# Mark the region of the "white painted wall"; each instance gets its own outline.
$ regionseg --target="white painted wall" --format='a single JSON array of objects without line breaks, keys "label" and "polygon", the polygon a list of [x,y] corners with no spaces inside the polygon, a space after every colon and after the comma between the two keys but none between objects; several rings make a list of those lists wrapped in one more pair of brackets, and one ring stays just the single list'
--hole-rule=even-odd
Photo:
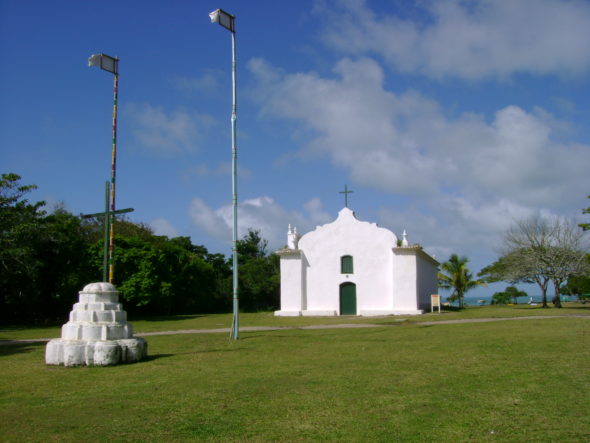
[{"label": "white painted wall", "polygon": [[[275,315],[340,315],[340,284],[347,282],[356,284],[357,306],[357,315],[379,315],[397,313],[419,313],[419,309],[430,310],[430,293],[436,293],[437,262],[417,247],[397,247],[397,238],[394,233],[373,223],[358,220],[347,207],[339,212],[338,217],[334,222],[321,226],[299,238],[297,243],[289,242],[290,248],[277,251],[281,258],[281,311],[277,311]],[[346,255],[353,256],[353,273],[341,274],[341,257]],[[293,232],[289,226],[289,236]]]},{"label": "white painted wall", "polygon": [[414,249],[410,248],[395,248],[393,251],[394,255],[393,278],[394,283],[393,294],[393,309],[396,311],[412,311],[418,309],[416,292],[417,288],[417,280],[418,278],[416,266],[416,254]]},{"label": "white painted wall", "polygon": [[[313,311],[336,310],[339,315],[339,294],[340,284],[347,282],[356,283],[357,310],[392,309],[391,296],[392,290],[391,271],[393,256],[391,249],[397,242],[396,236],[390,231],[374,224],[357,220],[351,210],[343,208],[335,222],[319,227],[299,239],[299,248],[304,251],[307,262],[306,270],[307,276],[307,309]],[[341,258],[345,254],[353,257],[353,274],[341,274]]]},{"label": "white painted wall", "polygon": [[431,295],[438,294],[438,262],[421,250],[417,255],[417,265],[419,278],[418,281],[418,308],[428,312],[431,310]]},{"label": "white painted wall", "polygon": [[302,264],[302,252],[299,250],[287,250],[277,251],[280,256],[281,286],[281,311],[292,312],[292,315],[299,314],[301,310],[306,309],[304,294],[305,277]]}]

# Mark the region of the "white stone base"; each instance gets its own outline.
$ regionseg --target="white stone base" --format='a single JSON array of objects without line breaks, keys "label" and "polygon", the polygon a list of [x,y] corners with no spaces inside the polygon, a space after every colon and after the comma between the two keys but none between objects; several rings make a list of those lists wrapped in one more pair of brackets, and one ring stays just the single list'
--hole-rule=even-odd
[{"label": "white stone base", "polygon": [[359,313],[360,316],[378,316],[401,315],[419,315],[423,314],[423,310],[408,310],[404,311],[388,310],[361,310]]},{"label": "white stone base", "polygon": [[142,338],[132,338],[128,339],[99,341],[55,339],[51,340],[47,345],[46,350],[46,364],[53,365],[76,366],[86,365],[91,366],[103,366],[137,362],[145,358],[147,354],[147,342]]},{"label": "white stone base", "polygon": [[[273,312],[275,316],[290,317],[295,317],[304,316],[308,317],[323,316],[336,316],[338,315],[337,311],[329,310],[322,311],[318,310],[313,311],[309,310],[297,311],[288,311],[281,310]],[[361,316],[379,316],[402,315],[421,315],[425,312],[422,310],[406,310],[402,311],[394,310],[361,310],[358,315]]]},{"label": "white stone base", "polygon": [[87,285],[79,294],[79,302],[74,305],[70,315],[70,321],[62,326],[62,338],[50,340],[46,348],[46,363],[50,365],[61,365],[68,366],[91,365],[101,366],[135,362],[142,360],[147,356],[147,342],[142,338],[133,338],[132,326],[126,321],[126,313],[118,302],[118,293],[113,285],[109,283],[102,282]]},{"label": "white stone base", "polygon": [[275,316],[292,317],[304,316],[309,317],[336,316],[339,314],[334,310],[316,310],[288,311],[284,311],[275,311],[274,314]]},{"label": "white stone base", "polygon": [[301,311],[275,311],[274,314],[275,316],[292,317],[296,317],[301,316]]},{"label": "white stone base", "polygon": [[337,311],[333,310],[304,310],[300,312],[302,316],[310,317],[319,316],[336,316],[338,315]]}]

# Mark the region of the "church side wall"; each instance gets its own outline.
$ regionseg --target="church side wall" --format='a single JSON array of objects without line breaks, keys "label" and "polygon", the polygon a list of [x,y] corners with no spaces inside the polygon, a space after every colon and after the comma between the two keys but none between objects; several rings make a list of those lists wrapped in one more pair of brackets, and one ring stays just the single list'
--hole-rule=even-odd
[{"label": "church side wall", "polygon": [[418,303],[419,309],[422,309],[427,312],[431,310],[431,295],[438,294],[438,266],[431,261],[430,257],[426,257],[420,252],[417,257],[418,279]]},{"label": "church side wall", "polygon": [[414,311],[418,309],[417,294],[417,277],[416,255],[415,250],[399,248],[394,249],[395,259],[394,257],[393,272],[394,285],[393,292],[393,310],[398,311]]},{"label": "church side wall", "polygon": [[281,281],[281,311],[300,311],[305,308],[304,299],[304,280],[302,276],[303,271],[302,266],[302,258],[300,254],[291,254],[287,255],[281,255],[280,259]]}]

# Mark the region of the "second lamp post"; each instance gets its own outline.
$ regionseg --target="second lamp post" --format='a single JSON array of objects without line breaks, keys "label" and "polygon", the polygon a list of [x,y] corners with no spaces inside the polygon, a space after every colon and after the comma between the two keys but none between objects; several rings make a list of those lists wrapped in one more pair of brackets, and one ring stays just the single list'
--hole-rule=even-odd
[{"label": "second lamp post", "polygon": [[237,340],[239,337],[239,308],[238,283],[237,221],[237,158],[236,135],[236,96],[236,48],[235,25],[235,17],[219,8],[209,14],[212,23],[217,23],[231,32],[232,38],[232,102],[231,125],[232,157],[232,209],[233,217],[232,240],[233,300],[233,315],[231,331],[231,338]]}]

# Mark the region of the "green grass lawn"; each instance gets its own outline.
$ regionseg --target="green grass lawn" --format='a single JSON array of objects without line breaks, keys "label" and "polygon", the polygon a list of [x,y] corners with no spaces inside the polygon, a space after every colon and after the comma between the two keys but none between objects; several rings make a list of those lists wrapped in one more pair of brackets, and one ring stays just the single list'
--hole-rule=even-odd
[{"label": "green grass lawn", "polygon": [[[367,329],[287,330],[242,333],[239,342],[229,342],[227,334],[172,335],[148,337],[150,359],[141,363],[111,367],[50,368],[44,364],[44,343],[0,346],[0,434],[2,441],[302,441],[590,441],[590,318],[557,318],[507,322],[423,325],[424,320],[457,318],[506,317],[518,315],[589,314],[588,310],[571,306],[565,309],[523,310],[523,314],[514,307],[473,308],[461,312],[417,317],[388,326]],[[227,315],[134,322],[137,331],[226,327],[229,323]],[[283,325],[326,324],[344,319],[276,319],[269,314],[242,315],[242,325]],[[344,318],[346,324],[355,321],[392,322],[392,317],[379,319]],[[22,332],[12,329],[1,332],[7,338]],[[48,330],[34,330],[40,337]]]},{"label": "green grass lawn", "polygon": [[[476,307],[469,307],[462,310],[438,312],[415,316],[356,317],[352,316],[320,317],[275,317],[272,312],[249,313],[240,313],[240,326],[299,327],[320,324],[341,324],[364,323],[390,325],[405,322],[413,323],[476,318],[504,318],[525,316],[566,315],[590,315],[590,303],[582,304],[578,302],[566,302],[561,310],[552,307],[544,309],[539,306],[519,305],[499,305]],[[231,324],[231,314],[209,314],[207,315],[180,315],[174,316],[152,317],[145,319],[129,318],[136,333],[200,329],[208,329],[229,328]],[[51,338],[58,338],[61,334],[61,323],[52,327],[44,327],[0,326],[0,340]],[[65,316],[62,323],[67,323],[67,316]]]}]

